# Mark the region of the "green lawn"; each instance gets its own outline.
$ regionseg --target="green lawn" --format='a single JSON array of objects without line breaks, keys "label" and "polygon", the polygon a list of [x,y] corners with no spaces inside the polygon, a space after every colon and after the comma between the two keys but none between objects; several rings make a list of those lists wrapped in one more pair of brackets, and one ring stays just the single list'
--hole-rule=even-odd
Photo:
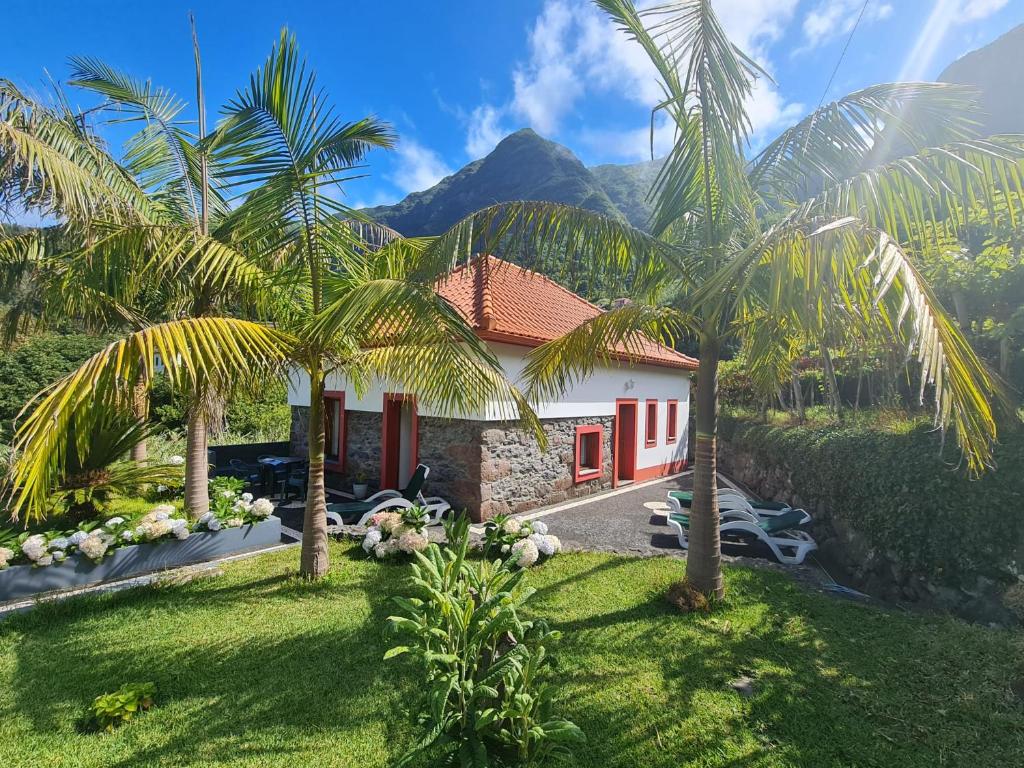
[{"label": "green lawn", "polygon": [[[590,742],[576,755],[576,766],[972,766],[1019,765],[1024,749],[1024,705],[1009,692],[1010,680],[1023,673],[1024,634],[971,627],[957,621],[877,610],[806,593],[780,576],[757,570],[729,569],[727,603],[713,615],[680,615],[664,603],[661,594],[682,569],[678,560],[566,554],[533,571],[528,578],[539,589],[533,607],[565,632],[559,655],[561,709],[587,733]],[[334,571],[326,582],[310,586],[292,577],[298,554],[295,549],[232,564],[223,576],[52,605],[0,623],[0,766],[391,766],[415,735],[404,710],[417,692],[415,669],[409,661],[379,661],[389,642],[384,621],[408,567],[370,563],[350,546],[334,545]],[[110,736],[81,732],[79,722],[90,698],[125,682],[149,680],[158,683],[158,708]],[[743,673],[757,679],[754,697],[742,699],[727,683]]]}]

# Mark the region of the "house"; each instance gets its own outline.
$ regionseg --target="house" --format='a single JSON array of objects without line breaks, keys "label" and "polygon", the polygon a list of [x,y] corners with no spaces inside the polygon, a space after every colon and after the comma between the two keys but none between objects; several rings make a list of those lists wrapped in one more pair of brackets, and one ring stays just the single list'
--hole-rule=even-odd
[{"label": "house", "polygon": [[[412,395],[373,387],[360,398],[339,374],[328,375],[325,396],[328,471],[337,474],[329,478],[328,487],[361,475],[383,487],[402,487],[419,461],[429,466],[428,494],[444,496],[457,509],[467,509],[477,521],[502,512],[519,512],[601,490],[679,472],[686,464],[689,403],[689,372],[696,369],[697,360],[651,341],[639,359],[602,367],[557,400],[534,404],[550,442],[546,452],[516,424],[488,411],[459,418],[441,418],[416,404]],[[478,257],[455,271],[437,289],[467,320],[497,356],[510,380],[518,381],[530,349],[558,337],[603,311],[548,278],[491,256]],[[288,391],[292,414],[291,449],[294,454],[305,454],[308,426],[308,380],[302,372],[295,374]]]}]

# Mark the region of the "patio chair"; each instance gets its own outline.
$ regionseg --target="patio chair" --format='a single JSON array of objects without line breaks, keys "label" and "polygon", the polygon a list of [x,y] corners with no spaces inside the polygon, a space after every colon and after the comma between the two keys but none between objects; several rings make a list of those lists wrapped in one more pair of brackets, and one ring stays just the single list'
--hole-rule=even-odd
[{"label": "patio chair", "polygon": [[[758,500],[751,500],[731,489],[719,489],[718,494],[719,509],[741,510],[761,518],[776,516],[791,512],[794,508],[784,503]],[[692,506],[693,491],[668,491],[667,500],[672,512],[683,514]],[[807,523],[811,520],[810,515],[802,510],[807,517]]]},{"label": "patio chair", "polygon": [[280,495],[283,504],[289,500],[291,490],[295,488],[297,500],[305,501],[307,493],[308,477],[308,466],[306,462],[301,462],[303,463],[290,465],[286,474],[280,485],[281,490]]},{"label": "patio chair", "polygon": [[254,487],[260,484],[262,480],[262,468],[257,464],[249,464],[239,459],[230,459],[229,466],[234,472],[239,473],[236,476],[245,480],[249,486]]},{"label": "patio chair", "polygon": [[[780,563],[791,565],[801,564],[809,553],[817,549],[817,544],[806,531],[798,530],[800,526],[811,518],[804,510],[794,510],[769,517],[757,518],[742,510],[727,510],[722,513],[720,532],[723,540],[745,542],[758,541],[766,545]],[[681,547],[688,550],[689,514],[672,513],[668,517],[668,524],[675,530]]]},{"label": "patio chair", "polygon": [[357,521],[357,525],[364,526],[374,514],[382,511],[420,506],[426,510],[427,525],[439,524],[443,515],[451,506],[439,497],[423,497],[422,488],[429,473],[427,465],[419,464],[406,487],[400,491],[389,489],[381,490],[362,501],[327,504],[327,519],[336,525],[349,524],[353,521]]}]

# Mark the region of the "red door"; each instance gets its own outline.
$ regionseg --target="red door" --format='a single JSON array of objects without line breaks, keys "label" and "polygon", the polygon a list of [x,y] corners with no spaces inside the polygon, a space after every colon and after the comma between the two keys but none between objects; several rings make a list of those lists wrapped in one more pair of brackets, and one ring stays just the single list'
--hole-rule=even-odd
[{"label": "red door", "polygon": [[635,478],[637,445],[637,414],[638,400],[616,400],[615,433],[613,462],[614,480],[613,485],[617,486],[623,484],[632,482]]},{"label": "red door", "polygon": [[413,397],[401,394],[385,393],[383,403],[383,415],[381,466],[381,489],[400,489],[406,485],[418,462],[418,427],[415,401]]}]

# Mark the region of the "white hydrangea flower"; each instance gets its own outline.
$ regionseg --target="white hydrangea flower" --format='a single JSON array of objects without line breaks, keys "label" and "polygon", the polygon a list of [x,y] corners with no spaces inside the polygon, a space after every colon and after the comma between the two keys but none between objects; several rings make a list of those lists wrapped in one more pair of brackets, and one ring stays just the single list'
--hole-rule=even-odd
[{"label": "white hydrangea flower", "polygon": [[250,512],[254,516],[260,518],[265,518],[270,516],[274,510],[274,505],[268,498],[261,498],[253,502]]},{"label": "white hydrangea flower", "polygon": [[89,536],[88,532],[79,530],[74,532],[69,538],[70,543],[76,546],[80,546],[82,541]]},{"label": "white hydrangea flower", "polygon": [[372,527],[368,529],[362,543],[362,547],[365,552],[370,553],[381,541],[383,533],[378,527]]},{"label": "white hydrangea flower", "polygon": [[241,517],[233,517],[224,521],[224,526],[230,528],[235,528],[240,527],[245,523]]},{"label": "white hydrangea flower", "polygon": [[553,548],[546,535],[535,533],[529,537],[529,541],[533,542],[539,553],[547,557],[549,557],[554,554]]},{"label": "white hydrangea flower", "polygon": [[212,516],[207,520],[206,525],[209,531],[215,532],[220,530],[222,526],[221,522],[216,516]]},{"label": "white hydrangea flower", "polygon": [[548,528],[547,524],[540,520],[531,521],[530,526],[534,534],[539,534],[543,535],[548,533]]},{"label": "white hydrangea flower", "polygon": [[124,530],[120,535],[121,539],[126,542],[132,542],[135,537],[134,531],[130,530]]},{"label": "white hydrangea flower", "polygon": [[91,535],[82,541],[79,547],[82,553],[91,559],[98,561],[103,557],[109,545],[103,539],[96,535]]},{"label": "white hydrangea flower", "polygon": [[214,512],[208,511],[199,518],[197,522],[200,524],[207,524],[214,516]]},{"label": "white hydrangea flower", "polygon": [[510,517],[504,521],[502,528],[505,533],[512,534],[518,534],[522,527],[522,520],[517,517]]},{"label": "white hydrangea flower", "polygon": [[413,531],[407,531],[398,538],[398,549],[403,552],[409,554],[425,550],[429,543],[428,539],[424,534]]},{"label": "white hydrangea flower", "polygon": [[247,504],[252,503],[254,498],[253,494],[246,492],[241,495],[241,500]]},{"label": "white hydrangea flower", "polygon": [[9,562],[14,556],[14,551],[6,547],[0,547],[0,571],[8,566]]},{"label": "white hydrangea flower", "polygon": [[36,534],[29,537],[22,543],[21,547],[22,551],[27,558],[37,563],[47,555],[47,544],[45,536],[41,534]]},{"label": "white hydrangea flower", "polygon": [[521,568],[527,568],[536,563],[539,557],[539,553],[535,544],[528,538],[517,541],[512,547],[511,553],[517,565]]},{"label": "white hydrangea flower", "polygon": [[221,492],[222,497],[227,499],[231,499],[235,498],[235,492],[231,490],[225,490]]},{"label": "white hydrangea flower", "polygon": [[51,540],[48,545],[50,550],[66,550],[71,544],[70,539],[65,537],[58,537]]},{"label": "white hydrangea flower", "polygon": [[552,554],[556,554],[562,551],[562,545],[559,538],[557,536],[549,534],[545,538],[549,545],[552,550]]},{"label": "white hydrangea flower", "polygon": [[164,485],[160,484],[158,484],[156,488],[157,492],[159,493],[163,493],[167,491],[168,487]]},{"label": "white hydrangea flower", "polygon": [[181,466],[185,464],[185,457],[178,455],[172,455],[168,460],[168,464],[175,466]]},{"label": "white hydrangea flower", "polygon": [[51,565],[53,562],[53,557],[49,554],[45,554],[34,561],[34,564],[37,566],[43,567]]},{"label": "white hydrangea flower", "polygon": [[53,561],[58,563],[63,562],[66,558],[66,553],[62,550],[58,549],[51,552],[50,555]]},{"label": "white hydrangea flower", "polygon": [[117,526],[125,522],[124,518],[119,516],[115,516],[106,521],[104,525],[107,528],[112,528]]},{"label": "white hydrangea flower", "polygon": [[172,532],[175,537],[179,540],[184,540],[188,538],[191,533],[190,529],[187,526],[175,527]]}]

